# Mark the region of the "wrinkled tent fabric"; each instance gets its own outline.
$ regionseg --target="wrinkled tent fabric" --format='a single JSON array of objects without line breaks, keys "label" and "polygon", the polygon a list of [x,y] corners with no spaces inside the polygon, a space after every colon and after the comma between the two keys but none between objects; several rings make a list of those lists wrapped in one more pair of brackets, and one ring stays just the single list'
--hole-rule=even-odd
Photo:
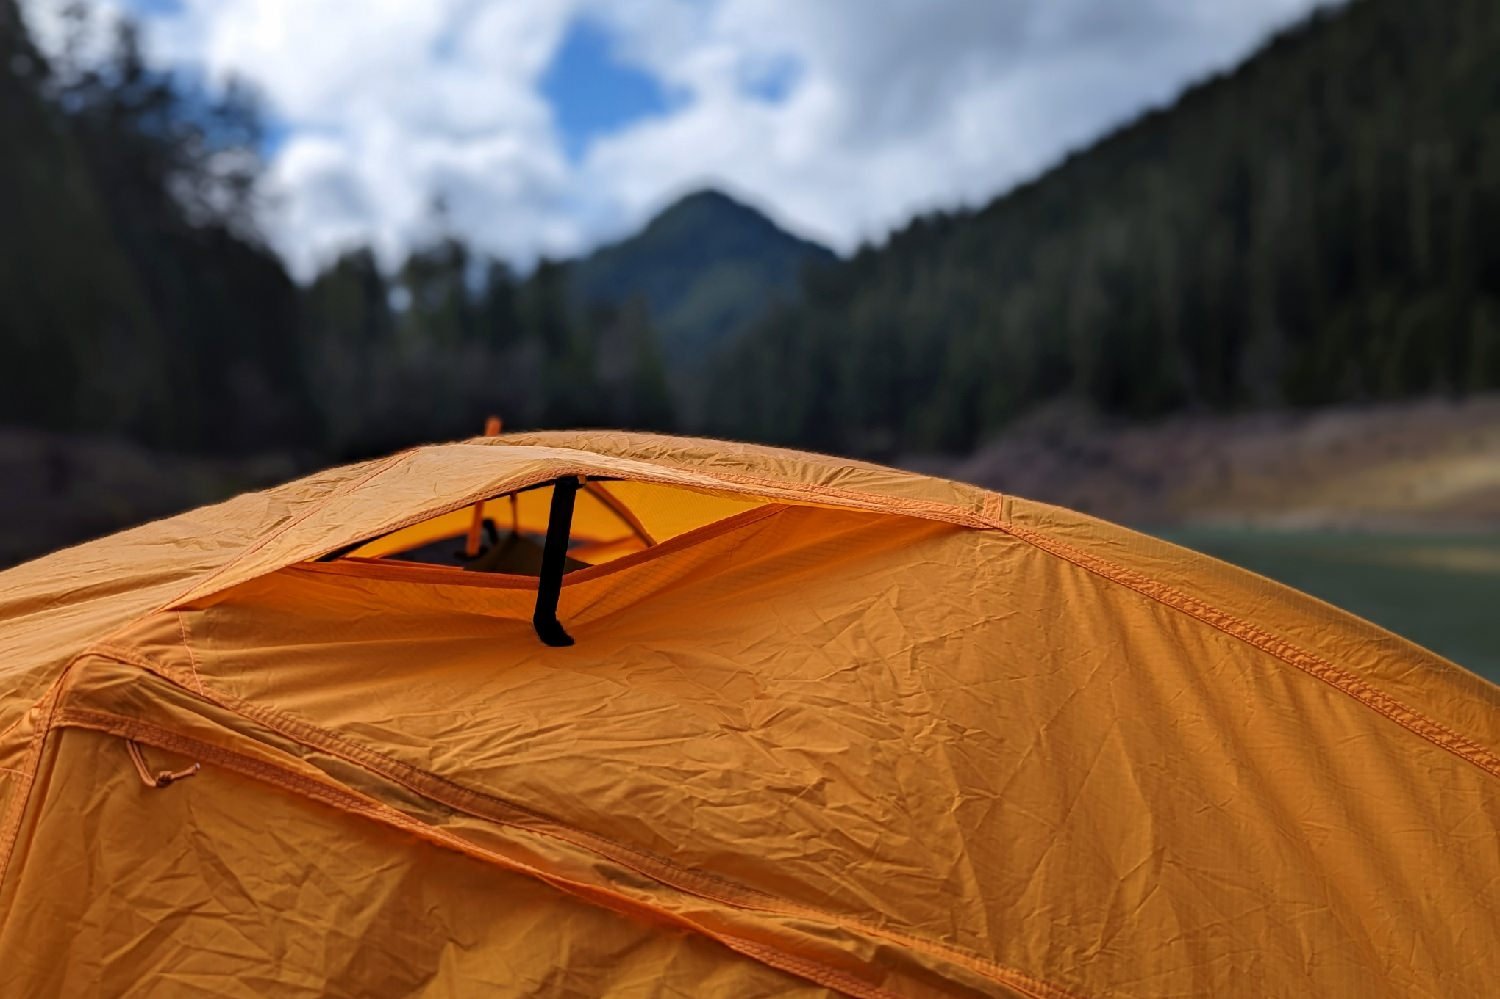
[{"label": "wrinkled tent fabric", "polygon": [[[611,433],[552,433],[426,447],[318,475],[67,550],[0,575],[0,970],[6,995],[785,995],[1070,997],[1331,995],[1452,997],[1492,994],[1500,980],[1500,689],[1361,620],[1241,570],[1073,512],[876,466],[745,445]],[[408,542],[461,533],[473,504],[568,475],[602,480],[662,535],[639,547],[597,510],[590,543],[625,546],[564,579],[560,612],[577,645],[548,649],[530,629],[537,580],[398,563],[375,540],[418,527]],[[158,789],[143,778],[197,764],[197,775]]]}]

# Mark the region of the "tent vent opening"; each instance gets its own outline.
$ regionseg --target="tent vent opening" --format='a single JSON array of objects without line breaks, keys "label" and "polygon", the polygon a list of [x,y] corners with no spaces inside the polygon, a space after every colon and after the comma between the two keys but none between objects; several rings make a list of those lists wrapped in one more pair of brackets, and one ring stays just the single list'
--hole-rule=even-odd
[{"label": "tent vent opening", "polygon": [[319,559],[324,562],[347,561],[392,566],[415,565],[463,572],[532,577],[538,581],[533,625],[540,640],[550,646],[565,647],[574,643],[557,615],[565,575],[632,556],[643,558],[665,541],[674,541],[769,505],[765,498],[705,491],[649,481],[570,475],[524,487],[340,549]]},{"label": "tent vent opening", "polygon": [[[540,577],[557,480],[551,480],[499,495],[324,555],[321,561],[348,559],[375,560],[457,568],[464,571]],[[767,504],[763,498],[705,492],[661,483],[598,477],[568,477],[576,486],[572,519],[562,563],[564,574],[648,551],[664,542]]]}]

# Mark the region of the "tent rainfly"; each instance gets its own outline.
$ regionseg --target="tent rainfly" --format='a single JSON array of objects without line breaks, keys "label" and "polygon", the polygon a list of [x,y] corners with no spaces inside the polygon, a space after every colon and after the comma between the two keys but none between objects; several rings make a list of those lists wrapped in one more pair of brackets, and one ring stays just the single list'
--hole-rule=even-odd
[{"label": "tent rainfly", "polygon": [[[406,451],[133,529],[0,573],[0,995],[446,996],[450,995],[1192,997],[1339,996],[1476,997],[1500,991],[1500,689],[1374,626],[1245,571],[1070,511],[873,465],[722,442],[584,432],[500,436]],[[483,550],[463,561],[477,506]]]}]

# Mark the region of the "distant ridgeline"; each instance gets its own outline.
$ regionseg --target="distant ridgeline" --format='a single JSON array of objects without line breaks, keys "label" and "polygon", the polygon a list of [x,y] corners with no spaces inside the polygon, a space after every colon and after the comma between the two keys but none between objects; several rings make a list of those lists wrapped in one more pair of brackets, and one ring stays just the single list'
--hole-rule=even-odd
[{"label": "distant ridgeline", "polygon": [[[834,259],[830,251],[785,233],[757,211],[720,193],[703,190],[671,204],[639,233],[573,262],[545,261],[522,282],[501,263],[477,259],[462,243],[449,239],[414,252],[392,279],[384,278],[368,250],[347,254],[315,279],[307,293],[306,319],[313,378],[324,398],[325,430],[339,452],[373,450],[409,442],[412,436],[470,435],[486,411],[500,411],[509,425],[522,427],[592,425],[672,429],[696,403],[693,373],[716,347],[732,339],[771,305],[793,300],[804,268]],[[392,291],[403,305],[391,308]]]},{"label": "distant ridgeline", "polygon": [[1068,393],[1115,413],[1144,416],[1181,408],[1231,409],[1269,404],[1300,405],[1500,386],[1500,4],[1495,0],[1356,0],[1285,31],[1239,69],[1196,86],[1169,109],[1147,115],[978,211],[919,219],[881,246],[816,275],[799,306],[778,309],[718,360],[709,431],[854,453],[967,448],[1041,399]]},{"label": "distant ridgeline", "polygon": [[240,88],[214,99],[144,64],[128,25],[104,65],[47,65],[26,37],[13,0],[0,2],[0,422],[74,431],[122,431],[154,447],[249,450],[293,447],[336,458],[473,432],[495,410],[513,427],[604,425],[693,430],[872,455],[969,447],[1042,399],[1069,394],[1121,415],[1314,403],[1500,387],[1500,52],[1500,4],[1492,0],[1360,0],[1288,30],[1235,72],[1207,82],[980,210],[918,219],[887,242],[843,262],[725,195],[703,191],[673,204],[636,235],[573,262],[544,262],[525,279],[453,239],[435,239],[386,275],[368,250],[351,250],[300,289],[254,233],[261,127],[253,99]]},{"label": "distant ridgeline", "polygon": [[[757,211],[715,191],[691,195],[670,206],[637,235],[573,262],[544,261],[524,279],[452,238],[440,238],[413,251],[394,274],[383,274],[369,250],[351,249],[300,289],[255,234],[253,194],[260,171],[261,123],[251,94],[238,88],[219,98],[144,63],[133,27],[125,26],[102,64],[47,63],[28,39],[14,0],[0,0],[0,215],[0,422],[68,431],[122,432],[149,445],[185,450],[294,448],[331,457],[375,452],[427,439],[472,435],[494,411],[514,427],[597,425],[673,429],[691,369],[770,306],[795,297],[803,267],[832,260],[830,251],[785,233]],[[82,36],[97,30],[83,7],[73,29]]]},{"label": "distant ridgeline", "polygon": [[661,334],[662,349],[670,367],[690,369],[777,303],[794,301],[803,272],[810,265],[823,265],[836,259],[829,249],[785,232],[760,213],[719,192],[708,190],[685,196],[662,212],[636,236],[600,249],[571,266],[571,291],[579,303],[622,303],[642,296]]}]

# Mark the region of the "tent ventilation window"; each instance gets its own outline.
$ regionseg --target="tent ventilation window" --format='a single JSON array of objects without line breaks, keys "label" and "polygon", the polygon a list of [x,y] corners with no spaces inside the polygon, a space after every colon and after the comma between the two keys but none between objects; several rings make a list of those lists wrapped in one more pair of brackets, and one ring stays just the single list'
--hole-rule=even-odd
[{"label": "tent ventilation window", "polygon": [[533,623],[539,639],[549,646],[568,646],[574,643],[557,616],[563,579],[567,573],[646,553],[658,545],[766,505],[764,498],[696,490],[658,482],[570,475],[518,489],[345,548],[324,556],[321,561],[349,560],[440,567],[455,571],[531,577],[538,581]]}]

